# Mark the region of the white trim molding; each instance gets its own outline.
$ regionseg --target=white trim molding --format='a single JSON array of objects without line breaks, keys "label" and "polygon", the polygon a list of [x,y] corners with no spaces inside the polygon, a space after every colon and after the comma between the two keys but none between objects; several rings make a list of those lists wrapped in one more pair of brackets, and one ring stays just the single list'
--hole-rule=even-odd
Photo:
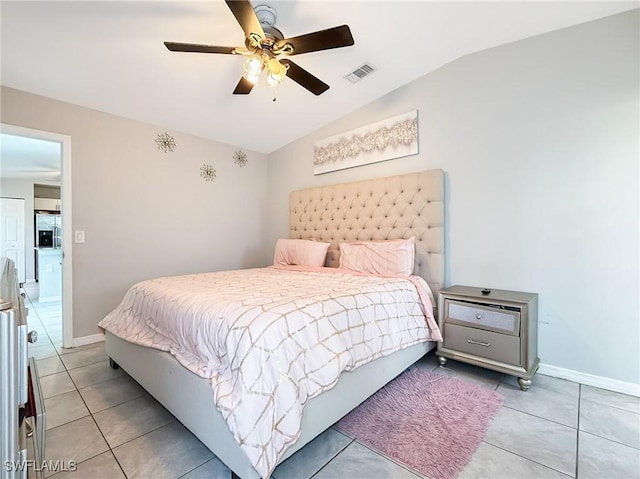
[{"label": "white trim molding", "polygon": [[73,341],[73,347],[78,347],[105,341],[105,335],[102,333],[98,333],[96,334],[82,337],[74,338]]},{"label": "white trim molding", "polygon": [[636,384],[622,381],[563,368],[541,363],[539,366],[538,373],[554,377],[568,380],[582,384],[638,397],[640,397],[640,384]]}]

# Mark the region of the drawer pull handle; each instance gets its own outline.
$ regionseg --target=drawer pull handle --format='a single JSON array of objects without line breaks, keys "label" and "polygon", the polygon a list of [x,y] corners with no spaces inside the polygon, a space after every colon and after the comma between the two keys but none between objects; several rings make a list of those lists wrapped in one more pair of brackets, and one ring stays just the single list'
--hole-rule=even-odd
[{"label": "drawer pull handle", "polygon": [[475,316],[475,318],[479,320],[482,319],[483,315],[482,317],[482,314],[478,313]]},{"label": "drawer pull handle", "polygon": [[491,345],[490,343],[477,341],[472,339],[467,339],[467,342],[471,344],[480,345],[486,347],[490,347]]}]

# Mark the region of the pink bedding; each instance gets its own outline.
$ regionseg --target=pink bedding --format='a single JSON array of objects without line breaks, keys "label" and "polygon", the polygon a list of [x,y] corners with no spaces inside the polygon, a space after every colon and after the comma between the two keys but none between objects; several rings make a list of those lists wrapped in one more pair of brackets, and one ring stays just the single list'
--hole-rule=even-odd
[{"label": "pink bedding", "polygon": [[269,477],[285,450],[299,438],[303,407],[309,399],[334,386],[342,372],[351,370],[374,359],[423,341],[442,339],[433,316],[426,282],[419,277],[384,277],[351,273],[333,268],[270,267],[253,269],[159,278],[138,283],[127,292],[121,304],[99,323],[101,327],[130,342],[171,352],[182,365],[200,376],[211,380],[215,403],[238,443],[262,477]]}]

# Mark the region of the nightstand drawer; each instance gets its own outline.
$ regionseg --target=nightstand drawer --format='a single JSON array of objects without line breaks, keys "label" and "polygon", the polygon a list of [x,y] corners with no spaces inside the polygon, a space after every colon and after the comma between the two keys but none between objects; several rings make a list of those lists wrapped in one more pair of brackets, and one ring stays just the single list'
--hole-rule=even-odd
[{"label": "nightstand drawer", "polygon": [[445,322],[474,328],[478,328],[486,330],[514,336],[519,336],[520,332],[520,311],[512,309],[502,309],[453,300],[445,300]]},{"label": "nightstand drawer", "polygon": [[520,338],[516,336],[512,336],[479,329],[461,326],[449,323],[445,323],[444,340],[444,348],[475,355],[484,358],[515,365],[520,364]]}]

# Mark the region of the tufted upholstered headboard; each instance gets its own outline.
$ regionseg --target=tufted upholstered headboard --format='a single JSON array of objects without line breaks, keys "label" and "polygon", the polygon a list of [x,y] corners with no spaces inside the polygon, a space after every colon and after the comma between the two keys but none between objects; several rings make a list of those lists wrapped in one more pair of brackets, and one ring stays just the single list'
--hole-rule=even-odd
[{"label": "tufted upholstered headboard", "polygon": [[293,191],[289,199],[289,214],[290,238],[313,239],[320,241],[331,242],[326,262],[327,266],[335,267],[339,265],[339,245],[340,241],[397,239],[415,237],[416,261],[413,272],[426,280],[436,298],[444,282],[444,177],[442,169],[429,171]]}]

